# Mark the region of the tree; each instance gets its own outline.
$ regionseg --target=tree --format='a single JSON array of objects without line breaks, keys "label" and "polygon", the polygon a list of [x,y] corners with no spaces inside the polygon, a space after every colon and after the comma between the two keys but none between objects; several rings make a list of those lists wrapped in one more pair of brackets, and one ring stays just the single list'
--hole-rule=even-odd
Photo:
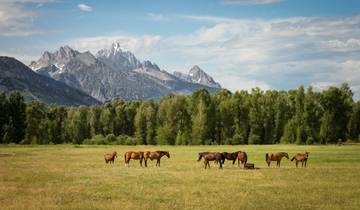
[{"label": "tree", "polygon": [[109,103],[105,103],[102,108],[101,114],[100,117],[100,121],[102,128],[102,134],[105,136],[114,132],[114,114],[115,116],[114,110],[111,104]]},{"label": "tree", "polygon": [[88,111],[86,106],[80,106],[75,113],[73,117],[73,124],[74,128],[73,133],[73,143],[76,144],[80,144],[84,141],[83,140],[90,137],[90,132],[89,125],[87,119],[87,113]]},{"label": "tree", "polygon": [[14,93],[11,93],[8,100],[9,102],[9,117],[11,117],[14,130],[14,134],[13,137],[12,142],[16,143],[20,143],[24,138],[26,125],[25,127],[25,124],[26,116],[25,112],[26,108],[26,105],[23,98],[20,93],[16,92],[12,92]]}]

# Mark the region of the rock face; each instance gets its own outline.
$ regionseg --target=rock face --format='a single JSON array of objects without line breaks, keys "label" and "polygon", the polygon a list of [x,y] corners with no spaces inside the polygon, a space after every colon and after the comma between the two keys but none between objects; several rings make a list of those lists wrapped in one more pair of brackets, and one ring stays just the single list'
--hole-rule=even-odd
[{"label": "rock face", "polygon": [[160,69],[157,65],[149,61],[139,61],[131,52],[121,49],[119,44],[115,43],[108,49],[100,50],[95,56],[88,52],[81,53],[66,46],[53,53],[45,52],[39,60],[31,62],[30,67],[38,73],[62,82],[68,85],[81,90],[101,101],[112,100],[115,98],[120,98],[126,100],[133,100],[156,99],[169,93],[185,94],[189,94],[198,89],[204,88],[211,92],[215,91],[222,87],[212,79],[212,78],[199,68],[194,70],[189,80],[177,76]]},{"label": "rock face", "polygon": [[28,67],[19,61],[14,58],[1,56],[0,59],[0,90],[5,92],[18,91],[24,96],[26,100],[38,100],[45,103],[50,104],[56,104],[74,106],[80,105],[84,105],[99,104],[100,102],[82,91],[69,86],[61,82],[55,80],[38,74],[34,72]]},{"label": "rock face", "polygon": [[209,75],[204,72],[201,68],[196,65],[190,69],[190,70],[188,74],[184,74],[180,72],[174,72],[174,75],[186,81],[203,85],[216,88],[221,88],[220,84],[214,81],[214,79]]}]

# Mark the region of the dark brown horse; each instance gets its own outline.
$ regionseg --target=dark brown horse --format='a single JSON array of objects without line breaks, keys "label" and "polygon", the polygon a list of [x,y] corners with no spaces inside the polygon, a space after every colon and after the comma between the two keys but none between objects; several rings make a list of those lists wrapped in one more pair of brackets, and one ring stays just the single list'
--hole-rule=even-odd
[{"label": "dark brown horse", "polygon": [[288,159],[289,159],[288,153],[284,152],[280,152],[278,153],[274,153],[276,154],[270,153],[266,153],[265,158],[266,156],[266,161],[268,165],[269,168],[270,166],[271,161],[277,161],[277,167],[280,167],[280,163],[282,158],[285,157]]},{"label": "dark brown horse", "polygon": [[210,169],[210,165],[209,162],[211,161],[215,161],[219,163],[219,169],[222,169],[222,165],[224,161],[224,155],[223,157],[222,153],[216,152],[201,152],[203,153],[199,153],[199,156],[198,161],[200,161],[203,157],[204,161],[205,168],[206,170],[208,166]]},{"label": "dark brown horse", "polygon": [[238,153],[241,151],[237,151],[237,152],[230,153],[226,152],[223,152],[222,155],[224,156],[223,165],[225,161],[225,159],[229,160],[233,160],[233,164],[234,166],[235,162],[238,158]]},{"label": "dark brown horse", "polygon": [[133,151],[129,151],[124,154],[125,166],[129,166],[130,159],[136,159],[140,160],[140,165],[142,168],[142,162],[144,158],[144,152],[141,151],[137,152]]},{"label": "dark brown horse", "polygon": [[304,154],[298,153],[291,159],[291,161],[295,160],[296,162],[296,167],[298,167],[298,162],[301,162],[302,163],[302,167],[306,166],[305,167],[306,169],[307,161],[309,156],[309,152],[305,152]]},{"label": "dark brown horse", "polygon": [[144,152],[145,166],[146,168],[147,166],[147,161],[149,158],[152,162],[153,159],[157,159],[156,166],[160,167],[160,161],[163,156],[168,156],[166,157],[170,158],[170,155],[168,151],[156,151],[152,152],[148,151],[146,152]]},{"label": "dark brown horse", "polygon": [[104,155],[105,162],[106,164],[108,163],[112,164],[111,163],[113,164],[116,157],[117,159],[117,152],[112,152],[114,153],[108,153]]},{"label": "dark brown horse", "polygon": [[238,166],[241,167],[240,163],[241,161],[242,167],[242,169],[243,167],[244,169],[247,162],[247,158],[248,160],[247,155],[247,153],[242,151],[238,151],[238,157],[237,155],[238,162]]}]

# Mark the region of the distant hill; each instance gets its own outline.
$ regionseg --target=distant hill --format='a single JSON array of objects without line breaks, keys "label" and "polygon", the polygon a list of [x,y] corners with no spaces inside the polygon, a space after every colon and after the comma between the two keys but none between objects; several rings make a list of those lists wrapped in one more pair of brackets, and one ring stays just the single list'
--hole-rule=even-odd
[{"label": "distant hill", "polygon": [[2,56],[0,56],[0,91],[10,92],[13,91],[18,91],[24,96],[26,100],[38,100],[44,103],[49,104],[53,104],[68,105],[70,106],[98,104],[100,102],[82,91],[72,87],[48,77],[38,74],[31,70],[30,68],[14,58]]}]

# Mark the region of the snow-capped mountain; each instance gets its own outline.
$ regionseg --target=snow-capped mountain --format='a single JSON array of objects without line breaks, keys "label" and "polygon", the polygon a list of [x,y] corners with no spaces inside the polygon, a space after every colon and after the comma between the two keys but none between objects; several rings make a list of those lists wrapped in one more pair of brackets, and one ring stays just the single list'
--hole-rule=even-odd
[{"label": "snow-capped mountain", "polygon": [[99,51],[96,55],[97,58],[104,63],[109,65],[115,69],[122,70],[130,70],[138,68],[141,66],[141,62],[130,52],[126,51],[121,48],[119,43],[113,43],[110,49],[103,49]]},{"label": "snow-capped mountain", "polygon": [[[215,83],[211,77],[201,70],[201,73],[193,72],[194,79],[190,80],[186,80],[161,69],[155,64],[150,61],[139,61],[131,52],[123,50],[117,42],[108,49],[100,50],[95,56],[88,52],[81,53],[66,46],[53,53],[45,52],[39,60],[31,62],[30,67],[38,73],[47,76],[71,86],[79,89],[87,93],[100,101],[111,100],[118,97],[127,100],[140,100],[152,98],[157,99],[164,95],[169,93],[188,94],[198,89],[204,88],[212,92],[218,90],[221,86],[207,85],[206,81],[212,81]],[[197,78],[201,82],[193,82]]]},{"label": "snow-capped mountain", "polygon": [[211,87],[217,88],[221,88],[221,86],[219,83],[215,82],[213,78],[202,70],[199,66],[195,65],[190,70],[188,74],[184,74],[180,72],[174,72],[174,75],[179,78],[189,82],[194,83],[205,85]]}]

